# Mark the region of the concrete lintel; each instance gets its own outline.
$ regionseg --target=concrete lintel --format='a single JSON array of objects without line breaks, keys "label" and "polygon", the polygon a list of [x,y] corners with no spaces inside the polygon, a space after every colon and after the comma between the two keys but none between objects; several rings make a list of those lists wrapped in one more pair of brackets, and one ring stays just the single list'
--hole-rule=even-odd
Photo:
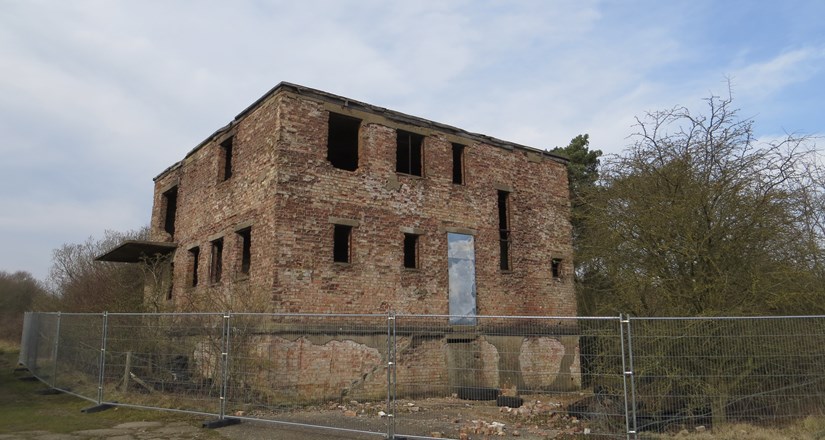
[{"label": "concrete lintel", "polygon": [[450,233],[454,233],[474,236],[478,234],[478,231],[474,229],[458,227],[443,227],[443,232]]},{"label": "concrete lintel", "polygon": [[508,192],[514,192],[514,188],[510,185],[499,183],[494,183],[493,187],[497,190]]},{"label": "concrete lintel", "polygon": [[238,224],[234,227],[234,231],[236,232],[252,227],[253,223],[250,219],[249,221],[245,221]]},{"label": "concrete lintel", "polygon": [[219,145],[229,138],[235,136],[236,132],[235,124],[231,124],[231,128],[224,133],[220,134],[220,135],[215,137],[215,143]]},{"label": "concrete lintel", "polygon": [[417,228],[405,227],[401,226],[399,229],[402,233],[418,235],[425,235],[426,231],[422,229]]},{"label": "concrete lintel", "polygon": [[327,221],[332,224],[337,224],[349,226],[356,227],[360,226],[360,222],[359,220],[330,216]]},{"label": "concrete lintel", "polygon": [[164,194],[171,190],[172,189],[179,186],[179,179],[175,178],[174,181],[167,184],[160,188],[159,191],[160,194]]}]

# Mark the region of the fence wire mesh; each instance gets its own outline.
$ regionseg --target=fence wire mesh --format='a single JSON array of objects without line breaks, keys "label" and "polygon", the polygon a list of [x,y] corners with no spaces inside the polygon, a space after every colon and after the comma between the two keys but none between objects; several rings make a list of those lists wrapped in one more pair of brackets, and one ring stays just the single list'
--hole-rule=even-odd
[{"label": "fence wire mesh", "polygon": [[660,432],[703,426],[720,426],[731,423],[745,423],[761,425],[780,426],[807,416],[825,414],[825,320],[821,317],[785,317],[781,318],[678,319],[632,318],[632,349],[637,431]]},{"label": "fence wire mesh", "polygon": [[101,354],[103,353],[105,315],[98,314],[62,313],[55,315],[48,315],[50,327],[54,329],[56,340],[54,345],[55,361],[54,372],[48,383],[53,387],[94,402],[100,403]]},{"label": "fence wire mesh", "polygon": [[387,412],[388,315],[301,315],[269,314],[232,314],[229,327],[229,357],[226,387],[226,409],[229,416],[298,425],[321,426],[356,432],[383,434],[387,432],[388,419],[380,415]]},{"label": "fence wire mesh", "polygon": [[103,371],[103,389],[106,403],[117,402],[122,405],[176,410],[215,415],[220,415],[221,390],[223,373],[222,358],[224,338],[224,314],[108,314],[107,326],[105,367]]},{"label": "fence wire mesh", "polygon": [[58,314],[54,313],[42,314],[30,313],[25,316],[24,324],[23,341],[24,347],[21,343],[21,351],[20,358],[21,364],[26,365],[30,372],[42,381],[53,381],[56,362],[57,326]]},{"label": "fence wire mesh", "polygon": [[394,438],[476,438],[504,435],[526,438],[566,438],[584,435],[606,438],[640,438],[702,426],[712,429],[734,423],[782,426],[825,414],[825,317],[727,318],[663,318],[475,317],[472,325],[452,325],[450,316],[394,315],[207,314],[119,314],[27,313],[24,324],[19,361],[37,377],[52,387],[98,403],[187,412],[217,417],[306,426]]},{"label": "fence wire mesh", "polygon": [[[583,394],[583,387],[593,387],[592,382],[621,383],[622,377],[618,319],[516,317],[477,317],[475,326],[451,326],[449,316],[400,316],[396,318],[395,345],[397,364],[395,382],[397,396],[396,431],[406,437],[450,437],[496,435],[536,436],[542,438],[568,434],[615,435],[625,433],[624,410],[621,389],[614,395],[590,402]],[[596,347],[613,347],[613,350],[590,351]],[[592,368],[597,360],[605,363],[600,369]],[[603,404],[611,398],[615,404]]]}]

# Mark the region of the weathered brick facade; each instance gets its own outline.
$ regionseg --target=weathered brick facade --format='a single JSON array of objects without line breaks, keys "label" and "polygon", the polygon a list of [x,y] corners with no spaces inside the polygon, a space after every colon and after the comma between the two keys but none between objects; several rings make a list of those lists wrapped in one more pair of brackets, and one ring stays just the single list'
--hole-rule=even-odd
[{"label": "weathered brick facade", "polygon": [[[571,231],[565,159],[548,153],[283,82],[156,178],[151,232],[153,241],[175,243],[171,286],[166,301],[169,309],[320,314],[379,314],[391,311],[401,314],[439,315],[576,316],[573,285]],[[413,328],[402,331],[398,367],[399,391],[411,394],[476,386],[568,390],[580,386],[578,341],[555,324],[529,334],[489,333],[484,326],[438,318],[418,324],[432,330],[422,339]],[[257,333],[247,356],[264,376],[290,377],[286,382],[270,383],[263,376],[252,379],[252,386],[292,399],[311,400],[352,395],[379,397],[386,382],[386,331],[378,324],[367,330],[379,338],[330,327],[307,336],[300,325]],[[204,366],[218,362],[207,352],[195,355]],[[461,250],[447,236],[464,240]],[[300,374],[288,367],[300,363]]]},{"label": "weathered brick facade", "polygon": [[[314,313],[380,313],[391,309],[399,313],[449,314],[448,231],[474,236],[477,313],[481,315],[576,315],[572,276],[572,251],[565,160],[542,151],[487,137],[296,85],[281,83],[155,179],[152,239],[177,243],[170,301],[176,307],[214,308],[204,298],[223,298],[237,310],[253,304],[262,311]],[[331,113],[361,119],[357,140],[357,168],[352,171],[333,166],[327,155]],[[421,177],[397,171],[397,130],[423,136]],[[502,270],[499,193],[506,193],[509,236],[509,270]],[[335,223],[350,227],[349,262],[333,262]],[[417,235],[417,268],[404,267],[405,233]],[[463,183],[453,183],[454,144],[463,145]],[[215,280],[212,241],[221,240],[221,280]],[[238,231],[249,234],[248,270],[242,270],[244,238]],[[226,144],[230,143],[231,176],[226,178]],[[197,284],[193,282],[197,246]]]}]

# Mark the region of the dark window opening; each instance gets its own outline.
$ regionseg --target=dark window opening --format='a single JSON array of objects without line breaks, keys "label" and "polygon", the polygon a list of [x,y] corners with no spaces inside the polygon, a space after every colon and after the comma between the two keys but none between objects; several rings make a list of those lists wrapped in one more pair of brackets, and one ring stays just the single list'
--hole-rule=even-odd
[{"label": "dark window opening", "polygon": [[172,300],[173,296],[173,290],[174,268],[174,263],[170,263],[169,268],[168,287],[167,285],[166,299],[167,301]]},{"label": "dark window opening", "polygon": [[419,268],[418,253],[418,240],[419,236],[415,234],[404,233],[404,268]]},{"label": "dark window opening", "polygon": [[356,170],[358,166],[358,137],[361,120],[356,118],[333,113],[329,113],[329,117],[327,158],[334,167],[350,171]]},{"label": "dark window opening", "polygon": [[552,259],[551,264],[551,269],[553,279],[557,279],[561,278],[561,268],[562,260],[560,259]]},{"label": "dark window opening", "polygon": [[241,259],[240,272],[243,274],[248,275],[250,270],[251,262],[251,228],[246,228],[237,232],[237,233],[241,240]]},{"label": "dark window opening", "polygon": [[220,282],[222,277],[223,243],[223,239],[221,238],[211,242],[212,248],[210,268],[210,280],[212,283],[216,283]]},{"label": "dark window opening", "polygon": [[163,193],[163,205],[165,206],[164,221],[164,230],[174,238],[177,206],[178,187],[176,186]]},{"label": "dark window opening", "polygon": [[349,263],[351,260],[351,253],[350,251],[352,226],[336,224],[334,226],[334,245],[333,254],[334,262]]},{"label": "dark window opening", "polygon": [[232,177],[233,171],[233,143],[234,135],[224,140],[220,145],[221,150],[222,168],[222,180],[227,180]]},{"label": "dark window opening", "polygon": [[198,277],[199,255],[199,247],[195,247],[189,250],[191,262],[192,262],[191,282],[191,286],[194,287],[198,285]]},{"label": "dark window opening", "polygon": [[422,176],[422,152],[423,136],[418,134],[397,130],[397,146],[396,171],[401,173],[419,176]]},{"label": "dark window opening", "polygon": [[509,192],[498,190],[498,210],[499,228],[500,250],[500,270],[511,270],[510,254],[511,234],[509,218]]},{"label": "dark window opening", "polygon": [[452,146],[452,156],[453,160],[452,175],[452,180],[454,184],[464,184],[464,145],[453,143]]}]

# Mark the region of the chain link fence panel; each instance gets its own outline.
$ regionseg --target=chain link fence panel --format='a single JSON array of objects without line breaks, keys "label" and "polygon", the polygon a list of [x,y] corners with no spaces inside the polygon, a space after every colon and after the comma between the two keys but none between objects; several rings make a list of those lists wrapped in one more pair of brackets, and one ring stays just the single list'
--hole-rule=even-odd
[{"label": "chain link fence panel", "polygon": [[[619,318],[596,319],[559,317],[476,317],[476,325],[460,326],[450,325],[450,316],[426,316],[400,315],[396,317],[394,382],[396,431],[402,436],[414,438],[440,437],[457,438],[464,436],[494,435],[552,437],[558,435],[624,435],[626,431],[620,343]],[[591,391],[595,385],[604,390],[597,397]]]},{"label": "chain link fence panel", "polygon": [[108,314],[106,344],[106,359],[103,378],[105,402],[138,407],[164,409],[220,416],[223,377],[224,329],[224,314],[206,313],[178,314],[118,314]]},{"label": "chain link fence panel", "polygon": [[104,333],[105,315],[98,314],[72,313],[48,314],[54,324],[55,332],[57,336],[55,354],[56,362],[53,378],[45,382],[54,388],[77,396],[93,402],[100,403],[102,355],[104,344]]},{"label": "chain link fence panel", "polygon": [[808,416],[825,414],[825,334],[825,320],[821,317],[761,317],[751,318],[632,318],[631,333],[636,415],[636,432],[661,432],[693,428],[697,426],[716,427],[734,423],[781,426]]},{"label": "chain link fence panel", "polygon": [[229,416],[295,425],[333,428],[338,430],[386,436],[388,419],[380,415],[387,411],[388,393],[387,369],[388,361],[388,315],[336,315],[232,314],[229,320],[229,358],[226,385],[226,411]]},{"label": "chain link fence panel", "polygon": [[825,317],[692,318],[474,317],[472,325],[452,325],[450,316],[416,315],[366,315],[236,314],[138,314],[26,313],[19,360],[39,379],[54,388],[100,404],[189,412],[229,420],[254,420],[394,438],[454,438],[507,435],[534,439],[584,435],[607,438],[642,438],[700,427],[714,429],[736,423],[782,427],[825,414]]}]

